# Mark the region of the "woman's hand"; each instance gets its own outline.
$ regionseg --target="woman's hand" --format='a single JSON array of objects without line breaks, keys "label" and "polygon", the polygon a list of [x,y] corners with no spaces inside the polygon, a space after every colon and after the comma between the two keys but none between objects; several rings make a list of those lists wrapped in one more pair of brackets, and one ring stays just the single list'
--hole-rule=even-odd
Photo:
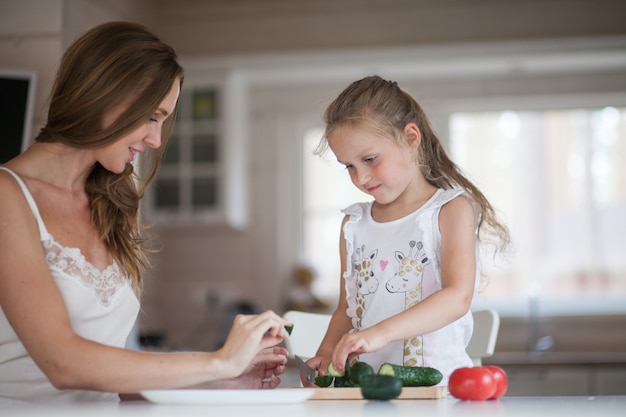
[{"label": "woman's hand", "polygon": [[287,350],[282,347],[275,347],[265,349],[258,353],[253,359],[243,373],[237,377],[222,381],[219,388],[228,389],[260,389],[275,388],[281,382],[279,375],[285,372],[287,360]]},{"label": "woman's hand", "polygon": [[234,320],[233,325],[225,342],[223,347],[216,352],[217,356],[224,362],[224,366],[228,369],[227,373],[235,377],[242,375],[254,362],[258,367],[259,363],[252,360],[265,349],[275,346],[289,335],[284,326],[291,324],[270,310],[257,315],[237,315]]}]

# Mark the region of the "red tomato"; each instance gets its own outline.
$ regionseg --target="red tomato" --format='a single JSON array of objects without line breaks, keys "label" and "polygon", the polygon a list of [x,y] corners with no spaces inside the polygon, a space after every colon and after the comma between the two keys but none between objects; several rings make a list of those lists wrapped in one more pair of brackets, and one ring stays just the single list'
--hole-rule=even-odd
[{"label": "red tomato", "polygon": [[496,390],[491,399],[501,398],[506,393],[508,386],[508,379],[506,374],[504,370],[498,366],[492,365],[488,365],[484,367],[492,372],[495,380]]},{"label": "red tomato", "polygon": [[448,387],[450,394],[459,399],[464,400],[485,400],[493,397],[496,391],[496,382],[493,373],[485,367],[479,366],[473,367],[465,367],[459,368],[453,371],[449,378]]}]

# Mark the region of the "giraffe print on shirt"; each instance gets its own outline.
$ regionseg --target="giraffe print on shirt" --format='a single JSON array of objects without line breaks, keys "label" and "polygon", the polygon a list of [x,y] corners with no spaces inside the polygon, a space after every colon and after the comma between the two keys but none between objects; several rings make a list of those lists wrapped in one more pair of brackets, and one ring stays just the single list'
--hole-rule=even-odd
[{"label": "giraffe print on shirt", "polygon": [[[419,303],[422,297],[422,279],[424,266],[429,264],[430,262],[423,249],[423,242],[409,241],[409,253],[407,257],[402,251],[395,251],[395,257],[399,264],[398,272],[386,283],[386,290],[392,293],[405,293],[405,310]],[[404,366],[423,366],[422,336],[418,336],[404,341]]]},{"label": "giraffe print on shirt", "polygon": [[357,292],[356,297],[357,307],[356,311],[357,317],[357,328],[360,329],[362,324],[362,317],[365,310],[365,296],[374,293],[378,288],[379,283],[373,271],[373,262],[377,255],[379,250],[374,250],[365,257],[365,245],[356,249],[357,259],[354,265],[354,270],[356,274],[356,282]]}]

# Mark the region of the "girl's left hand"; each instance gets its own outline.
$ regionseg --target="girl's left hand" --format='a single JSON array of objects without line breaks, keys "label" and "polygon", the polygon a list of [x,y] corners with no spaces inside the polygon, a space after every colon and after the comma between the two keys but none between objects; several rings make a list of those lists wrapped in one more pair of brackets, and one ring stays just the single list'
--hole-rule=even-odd
[{"label": "girl's left hand", "polygon": [[374,352],[384,347],[386,343],[376,330],[374,326],[367,329],[346,334],[341,337],[334,350],[331,358],[334,369],[340,372],[344,371],[346,360],[351,361],[355,357],[362,353]]}]

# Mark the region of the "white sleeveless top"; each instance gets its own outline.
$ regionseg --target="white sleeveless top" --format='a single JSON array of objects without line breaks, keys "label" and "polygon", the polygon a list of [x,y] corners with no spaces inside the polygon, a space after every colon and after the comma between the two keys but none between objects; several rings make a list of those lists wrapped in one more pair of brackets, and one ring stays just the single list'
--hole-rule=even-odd
[{"label": "white sleeveless top", "polygon": [[[115,262],[103,270],[98,270],[84,258],[79,249],[64,247],[57,243],[45,227],[36,204],[26,185],[15,173],[4,167],[0,167],[13,175],[19,184],[38,223],[40,238],[51,274],[63,296],[74,331],[80,336],[100,343],[117,347],[124,347],[139,312],[139,303],[128,277],[123,275]],[[119,401],[118,394],[83,390],[59,390],[53,387],[28,354],[12,328],[0,306],[0,405],[34,402],[54,403],[88,401]],[[39,314],[47,314],[44,310]]]},{"label": "white sleeveless top", "polygon": [[[353,204],[342,211],[350,217],[343,228],[347,251],[346,268],[344,279],[348,305],[347,314],[352,320],[353,328],[357,330],[369,327],[414,305],[442,288],[441,279],[441,238],[438,222],[441,207],[460,194],[472,201],[463,190],[439,190],[421,208],[403,218],[380,224],[371,218],[372,202]],[[376,352],[361,354],[359,359],[368,363],[377,371],[382,363],[387,362],[409,366],[426,366],[438,369],[444,376],[440,384],[446,385],[451,371],[462,366],[471,366],[472,362],[465,350],[473,331],[473,317],[469,312],[460,319],[436,331],[408,340],[393,342]],[[475,294],[479,283],[478,251],[476,258]],[[475,216],[479,215],[479,207],[473,204]]]}]

